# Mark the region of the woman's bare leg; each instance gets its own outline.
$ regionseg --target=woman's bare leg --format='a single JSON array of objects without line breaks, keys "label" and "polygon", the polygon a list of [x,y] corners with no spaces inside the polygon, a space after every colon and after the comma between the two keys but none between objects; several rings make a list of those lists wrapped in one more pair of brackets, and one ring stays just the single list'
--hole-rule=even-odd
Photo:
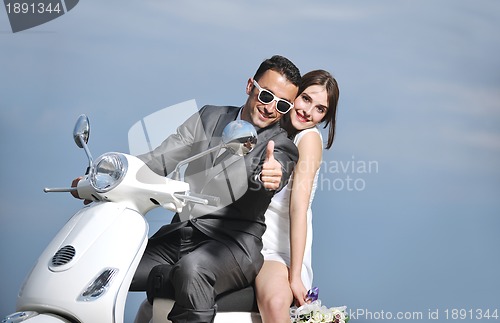
[{"label": "woman's bare leg", "polygon": [[289,285],[288,274],[288,267],[281,263],[276,261],[265,261],[263,266],[256,279],[256,290],[257,302],[263,323],[289,323],[290,319],[289,310],[293,300],[293,295]]}]

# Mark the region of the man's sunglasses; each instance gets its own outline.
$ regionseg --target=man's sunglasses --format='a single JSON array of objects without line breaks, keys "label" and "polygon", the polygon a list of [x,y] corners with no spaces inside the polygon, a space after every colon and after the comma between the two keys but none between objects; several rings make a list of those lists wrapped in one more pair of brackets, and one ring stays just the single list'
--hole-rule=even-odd
[{"label": "man's sunglasses", "polygon": [[283,99],[276,96],[271,92],[268,90],[261,88],[258,83],[254,80],[253,79],[253,83],[257,88],[259,90],[258,99],[261,103],[265,104],[269,104],[273,101],[276,101],[276,109],[279,113],[284,114],[291,110],[293,106],[293,104]]}]

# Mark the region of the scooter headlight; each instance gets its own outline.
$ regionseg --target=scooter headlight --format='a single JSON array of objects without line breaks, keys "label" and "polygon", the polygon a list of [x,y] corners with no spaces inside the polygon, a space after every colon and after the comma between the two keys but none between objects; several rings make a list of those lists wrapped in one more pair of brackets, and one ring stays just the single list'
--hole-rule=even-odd
[{"label": "scooter headlight", "polygon": [[90,183],[95,190],[100,193],[104,193],[110,191],[118,185],[126,174],[128,165],[126,159],[123,155],[116,153],[108,153],[99,157],[95,162],[92,168],[90,176]]}]

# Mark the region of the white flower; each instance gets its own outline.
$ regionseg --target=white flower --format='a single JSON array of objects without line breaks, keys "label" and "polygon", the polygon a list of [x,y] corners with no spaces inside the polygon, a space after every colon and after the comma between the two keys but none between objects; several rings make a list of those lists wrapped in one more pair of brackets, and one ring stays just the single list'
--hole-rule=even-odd
[{"label": "white flower", "polygon": [[333,312],[329,311],[328,310],[325,314],[324,312],[324,321],[327,322],[331,322],[335,319],[334,318]]},{"label": "white flower", "polygon": [[345,313],[345,311],[347,308],[347,306],[340,306],[336,307],[330,307],[330,311],[332,311],[332,312],[336,310],[341,312],[344,313]]},{"label": "white flower", "polygon": [[320,300],[317,300],[310,303],[307,303],[299,307],[292,307],[290,310],[290,319],[291,323],[333,323],[331,322],[340,323],[345,323],[347,317],[345,311],[347,306],[335,307],[327,308],[326,306],[322,306]]},{"label": "white flower", "polygon": [[314,322],[322,322],[323,316],[321,312],[315,311],[317,312],[314,312],[311,318],[313,321]]}]

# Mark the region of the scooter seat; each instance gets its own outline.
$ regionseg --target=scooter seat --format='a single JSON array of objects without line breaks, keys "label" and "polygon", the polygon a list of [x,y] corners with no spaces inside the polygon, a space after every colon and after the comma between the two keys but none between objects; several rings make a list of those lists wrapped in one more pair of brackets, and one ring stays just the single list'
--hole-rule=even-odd
[{"label": "scooter seat", "polygon": [[245,288],[238,290],[225,293],[218,296],[216,301],[217,307],[217,312],[258,312],[258,308],[255,296],[254,286],[249,286]]}]

